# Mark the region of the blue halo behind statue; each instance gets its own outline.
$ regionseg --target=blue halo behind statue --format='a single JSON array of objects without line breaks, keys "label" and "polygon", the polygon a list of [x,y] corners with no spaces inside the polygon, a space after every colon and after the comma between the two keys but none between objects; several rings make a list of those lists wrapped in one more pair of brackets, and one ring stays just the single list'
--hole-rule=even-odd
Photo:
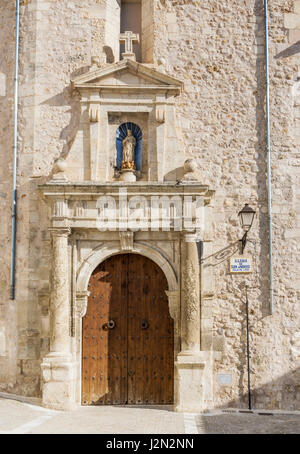
[{"label": "blue halo behind statue", "polygon": [[120,125],[116,132],[116,148],[117,152],[116,165],[117,170],[121,170],[121,168],[123,157],[123,141],[127,135],[129,129],[132,133],[136,140],[136,145],[134,155],[135,168],[139,171],[142,169],[142,132],[138,125],[131,122],[127,122]]}]

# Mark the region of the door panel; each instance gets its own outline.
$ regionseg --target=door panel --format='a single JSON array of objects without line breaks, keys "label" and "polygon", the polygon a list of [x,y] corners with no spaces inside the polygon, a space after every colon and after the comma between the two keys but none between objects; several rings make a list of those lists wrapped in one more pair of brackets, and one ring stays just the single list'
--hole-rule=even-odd
[{"label": "door panel", "polygon": [[[126,256],[122,256],[118,261],[113,257],[100,265],[92,274],[89,286],[90,295],[88,301],[87,313],[83,320],[82,349],[82,403],[87,405],[106,404],[118,404],[127,402],[127,298],[126,294],[127,282],[127,276],[125,272],[127,260]],[[113,329],[107,329],[104,325],[112,319],[116,325]]]},{"label": "door panel", "polygon": [[[173,358],[174,353],[173,340],[173,321],[169,315],[168,302],[166,293],[167,283],[165,276],[155,263],[138,255],[129,255],[128,304],[129,321],[128,330],[128,404],[164,404],[173,402],[173,371],[174,367]],[[144,321],[146,326],[141,326]]]},{"label": "door panel", "polygon": [[[167,282],[162,270],[152,261],[142,256],[134,254],[125,254],[112,257],[98,266],[91,276],[89,287],[90,292],[87,313],[82,322],[82,405],[126,404],[164,404],[173,402],[173,371],[174,367],[173,352],[174,335],[173,321],[169,315],[168,302],[166,294]],[[109,328],[104,324],[114,321]]]}]

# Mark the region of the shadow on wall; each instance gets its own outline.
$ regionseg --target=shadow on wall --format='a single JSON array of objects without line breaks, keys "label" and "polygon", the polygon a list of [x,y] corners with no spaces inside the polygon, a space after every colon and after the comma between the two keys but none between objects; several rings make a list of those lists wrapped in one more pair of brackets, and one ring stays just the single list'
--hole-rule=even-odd
[{"label": "shadow on wall", "polygon": [[81,112],[79,96],[74,93],[71,85],[68,85],[62,92],[49,99],[42,104],[45,105],[56,107],[70,106],[70,110],[66,113],[70,113],[71,117],[69,123],[64,129],[63,128],[58,139],[64,142],[62,151],[59,157],[66,159],[71,149],[77,134],[79,128]]},{"label": "shadow on wall", "polygon": [[297,54],[300,53],[300,41],[298,41],[291,46],[285,49],[279,53],[275,56],[275,59],[283,58],[287,58]]},{"label": "shadow on wall", "polygon": [[115,59],[112,48],[108,46],[104,45],[106,46],[103,46],[103,52],[105,53],[106,57],[106,62],[110,64],[114,63],[115,61]]},{"label": "shadow on wall", "polygon": [[[227,260],[240,250],[241,245],[241,241],[237,240],[236,242],[232,243],[221,249],[217,251],[211,255],[203,258],[202,261],[204,268],[213,267],[214,267],[222,263],[226,260]],[[209,260],[208,264],[206,262]]]},{"label": "shadow on wall", "polygon": [[265,102],[266,96],[265,69],[265,54],[260,52],[259,43],[260,36],[264,34],[264,21],[262,19],[264,15],[264,6],[262,0],[256,0],[254,6],[253,13],[256,18],[256,29],[255,36],[257,43],[256,70],[255,74],[256,80],[256,89],[254,93],[256,100],[256,121],[255,125],[256,133],[256,140],[254,145],[257,167],[256,180],[257,186],[258,202],[261,208],[258,215],[258,219],[260,246],[260,251],[257,263],[257,275],[260,276],[259,281],[257,285],[260,289],[260,299],[262,302],[262,310],[265,316],[269,314],[269,296],[270,274],[265,270],[269,270],[269,255],[268,240],[269,236],[267,210],[268,206],[267,191],[267,153],[266,130]]},{"label": "shadow on wall", "polygon": [[[252,408],[256,410],[262,409],[273,410],[300,411],[300,367],[289,373],[281,376],[261,386],[255,388],[251,390],[252,400]],[[243,391],[238,398],[230,401],[227,404],[220,407],[221,409],[236,408],[248,408],[248,393],[246,379],[247,374],[246,365],[246,354],[245,356],[245,364],[244,371],[241,375],[244,384]]]}]

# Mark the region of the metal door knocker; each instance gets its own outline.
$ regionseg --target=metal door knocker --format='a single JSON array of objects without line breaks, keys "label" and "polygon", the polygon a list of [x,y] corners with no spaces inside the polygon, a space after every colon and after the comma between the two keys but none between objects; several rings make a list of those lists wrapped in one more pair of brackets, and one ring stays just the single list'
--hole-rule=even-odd
[{"label": "metal door knocker", "polygon": [[115,322],[112,320],[111,319],[108,323],[108,328],[110,329],[114,329],[115,327]]},{"label": "metal door knocker", "polygon": [[141,324],[141,328],[144,330],[146,330],[148,327],[149,326],[147,321],[145,320],[143,320]]},{"label": "metal door knocker", "polygon": [[115,328],[115,322],[112,320],[108,321],[110,322],[105,323],[102,327],[103,330],[108,331],[106,330],[111,330]]}]

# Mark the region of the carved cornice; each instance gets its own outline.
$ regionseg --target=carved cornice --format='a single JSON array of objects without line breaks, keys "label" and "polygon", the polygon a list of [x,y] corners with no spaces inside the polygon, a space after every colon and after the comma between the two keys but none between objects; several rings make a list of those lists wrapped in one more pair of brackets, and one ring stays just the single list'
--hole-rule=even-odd
[{"label": "carved cornice", "polygon": [[[150,208],[152,197],[169,197],[178,196],[182,198],[183,202],[186,196],[191,197],[194,202],[198,198],[205,199],[209,190],[208,186],[199,184],[185,184],[175,185],[169,182],[159,183],[154,182],[144,183],[137,182],[133,183],[107,183],[83,182],[63,185],[46,184],[39,187],[44,199],[52,209],[52,226],[59,229],[64,227],[79,228],[98,228],[99,220],[99,210],[97,206],[98,197],[107,196],[114,198],[117,210],[120,208],[120,201],[125,193],[128,201],[133,197],[139,196],[144,198]],[[194,232],[186,230],[181,233],[190,235],[194,233],[198,235],[201,240],[204,240],[204,236],[203,229],[200,230],[197,225],[192,225]],[[117,213],[117,222],[121,221],[119,210]],[[210,218],[206,218],[208,223]]]},{"label": "carved cornice", "polygon": [[71,228],[69,227],[65,227],[65,226],[63,227],[51,227],[48,229],[52,237],[60,237],[64,236],[68,237],[71,233]]},{"label": "carved cornice", "polygon": [[130,85],[116,85],[106,86],[101,84],[101,79],[108,77],[123,70],[127,71],[135,75],[145,79],[145,82],[153,81],[153,85],[150,86],[145,83],[144,87],[139,86],[134,88],[144,89],[146,90],[149,88],[153,90],[156,89],[175,90],[175,94],[180,94],[183,90],[183,83],[179,80],[156,70],[145,65],[129,59],[124,59],[123,61],[117,62],[102,69],[98,69],[86,73],[75,78],[71,81],[74,87],[79,89],[98,88],[101,86],[103,88],[108,88],[112,90],[118,90],[121,88],[130,88]]}]

